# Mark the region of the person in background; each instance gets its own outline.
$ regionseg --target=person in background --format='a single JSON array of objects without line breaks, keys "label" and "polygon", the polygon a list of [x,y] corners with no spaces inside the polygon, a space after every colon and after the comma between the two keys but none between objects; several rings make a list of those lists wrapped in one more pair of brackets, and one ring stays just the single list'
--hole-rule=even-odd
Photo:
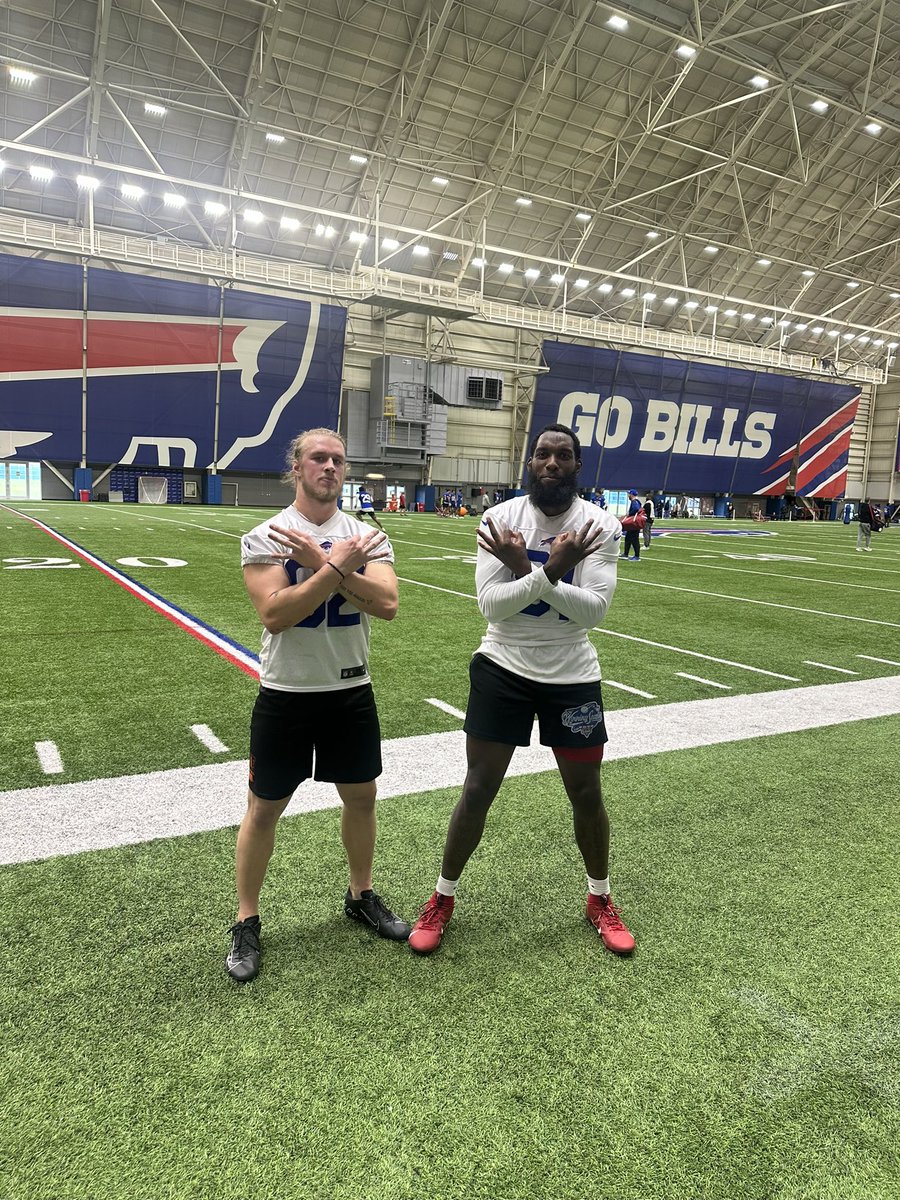
[{"label": "person in background", "polygon": [[603,510],[606,510],[607,506],[607,502],[604,489],[600,488],[595,494],[593,499],[593,503]]},{"label": "person in background", "polygon": [[359,494],[357,515],[360,521],[366,515],[370,516],[377,527],[383,532],[385,532],[384,528],[379,521],[375,513],[373,498],[371,494],[368,490],[361,488]]},{"label": "person in background", "polygon": [[490,507],[490,499],[486,489],[482,488],[480,500],[482,514],[486,513]]},{"label": "person in background", "polygon": [[[600,789],[600,767],[606,735],[597,654],[588,633],[605,616],[615,588],[620,522],[576,495],[582,450],[573,430],[557,424],[545,427],[534,440],[527,463],[530,492],[499,505],[483,518],[478,530],[476,585],[479,608],[490,623],[470,666],[471,685],[465,723],[468,768],[460,800],[452,814],[436,890],[423,908],[408,941],[412,950],[423,955],[437,950],[451,916],[460,875],[482,838],[487,814],[502,784],[516,746],[530,744],[535,715],[539,721],[541,743],[552,747],[573,814],[575,837],[589,878],[585,916],[611,952],[629,954],[635,942],[611,900],[609,878],[609,824]],[[527,922],[540,893],[527,872],[527,864],[519,864],[522,905],[520,919]]]},{"label": "person in background", "polygon": [[[622,525],[624,536],[621,556],[625,561],[631,557],[635,562],[640,560],[640,534],[642,523],[637,515],[643,513],[643,507],[635,489],[629,489],[628,494],[629,501],[627,513]],[[628,553],[633,550],[632,556]]]},{"label": "person in background", "polygon": [[880,529],[880,521],[877,509],[867,497],[860,503],[857,516],[858,520],[858,533],[856,547],[857,552],[864,551],[871,552],[871,533]]},{"label": "person in background", "polygon": [[380,726],[368,671],[369,618],[394,619],[399,596],[391,546],[385,534],[361,528],[356,519],[337,510],[347,466],[345,441],[334,430],[316,428],[295,437],[289,452],[289,480],[295,485],[295,499],[273,522],[265,521],[241,539],[241,557],[245,586],[264,628],[260,658],[260,688],[251,717],[248,802],[236,843],[238,910],[224,967],[235,982],[250,982],[260,970],[260,894],[274,848],[277,823],[299,785],[309,777],[334,783],[342,803],[341,834],[351,876],[343,905],[345,914],[386,938],[401,941],[408,937],[409,925],[393,914],[371,887],[376,830],[376,780],[382,771]]},{"label": "person in background", "polygon": [[651,543],[651,530],[654,522],[655,508],[652,498],[649,494],[641,506],[646,518],[642,532],[644,545],[645,549],[650,547]]}]

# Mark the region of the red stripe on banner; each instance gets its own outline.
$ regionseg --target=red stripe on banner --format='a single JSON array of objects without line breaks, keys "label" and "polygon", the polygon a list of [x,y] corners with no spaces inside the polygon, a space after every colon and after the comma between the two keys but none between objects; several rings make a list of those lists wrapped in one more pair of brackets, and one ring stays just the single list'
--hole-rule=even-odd
[{"label": "red stripe on banner", "polygon": [[[812,430],[801,439],[799,446],[801,455],[836,431],[848,420],[852,423],[855,419],[860,398],[858,394],[824,421],[821,425]],[[767,473],[793,459],[797,450],[797,444],[783,452],[778,459],[762,472]]]},{"label": "red stripe on banner", "polygon": [[175,612],[170,610],[127,578],[112,570],[99,560],[40,521],[5,505],[0,506],[30,522],[64,546],[94,568],[159,614],[231,663],[250,677],[259,680],[259,671],[210,637],[202,628],[195,627]]},{"label": "red stripe on banner", "polygon": [[[181,322],[92,319],[88,316],[88,369],[134,369],[184,365],[216,367],[219,361],[219,329],[217,324]],[[83,364],[83,321],[81,315],[42,317],[39,310],[33,316],[0,316],[0,372],[18,376],[31,373],[61,371],[80,374]],[[234,344],[247,322],[222,326],[222,364],[235,364]]]},{"label": "red stripe on banner", "polygon": [[798,492],[808,483],[838,461],[841,455],[848,452],[853,427],[848,427],[844,432],[827,445],[823,447],[799,468],[797,476],[796,488]]}]

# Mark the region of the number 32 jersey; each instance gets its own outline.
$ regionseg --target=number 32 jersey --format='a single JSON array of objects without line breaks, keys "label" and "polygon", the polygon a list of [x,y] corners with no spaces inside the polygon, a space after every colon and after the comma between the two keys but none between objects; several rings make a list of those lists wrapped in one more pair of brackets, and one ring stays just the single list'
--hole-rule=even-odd
[{"label": "number 32 jersey", "polygon": [[[547,516],[524,495],[488,509],[480,528],[487,530],[486,521],[521,533],[532,567],[531,574],[518,580],[504,564],[480,546],[477,553],[476,584],[479,607],[490,624],[477,651],[515,674],[540,682],[560,684],[597,681],[602,677],[597,654],[587,632],[603,620],[615,590],[621,530],[617,517],[577,497],[566,512],[558,516]],[[555,539],[564,532],[574,533],[590,521],[603,532],[596,548],[557,584],[551,584],[543,569]]]},{"label": "number 32 jersey", "polygon": [[[336,592],[308,617],[286,631],[275,634],[263,629],[260,657],[260,683],[265,687],[284,691],[311,692],[347,689],[369,682],[368,657],[370,619]],[[322,525],[314,525],[292,505],[244,535],[241,542],[241,566],[254,564],[282,565],[291,583],[302,583],[314,573],[291,560],[286,563],[280,558],[281,548],[269,537],[269,525],[273,524],[305,532],[327,552],[335,542],[359,535],[363,527],[356,518],[339,511]],[[394,563],[392,547],[386,541],[377,561]]]}]

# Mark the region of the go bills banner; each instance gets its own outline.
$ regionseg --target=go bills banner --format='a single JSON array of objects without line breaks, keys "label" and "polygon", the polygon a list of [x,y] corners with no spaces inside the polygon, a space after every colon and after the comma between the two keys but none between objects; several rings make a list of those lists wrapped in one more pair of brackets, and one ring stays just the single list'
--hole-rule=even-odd
[{"label": "go bills banner", "polygon": [[342,308],[311,302],[52,262],[0,255],[0,458],[93,462],[280,472],[287,444],[301,429],[336,426],[338,414],[346,313]]},{"label": "go bills banner", "polygon": [[830,498],[844,493],[850,437],[859,399],[858,389],[845,385],[654,356],[545,341],[542,354],[550,370],[538,380],[530,438],[546,425],[559,422],[574,429],[582,444],[582,485],[666,492],[783,495],[787,483],[795,481],[797,494]]}]

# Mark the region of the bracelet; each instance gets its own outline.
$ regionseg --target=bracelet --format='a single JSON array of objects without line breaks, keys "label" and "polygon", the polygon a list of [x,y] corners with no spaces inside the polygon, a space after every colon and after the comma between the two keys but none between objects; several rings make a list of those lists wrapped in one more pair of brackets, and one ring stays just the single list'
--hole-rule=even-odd
[{"label": "bracelet", "polygon": [[329,561],[325,564],[330,567],[337,572],[340,576],[343,581],[346,577],[345,574],[334,564]]}]

